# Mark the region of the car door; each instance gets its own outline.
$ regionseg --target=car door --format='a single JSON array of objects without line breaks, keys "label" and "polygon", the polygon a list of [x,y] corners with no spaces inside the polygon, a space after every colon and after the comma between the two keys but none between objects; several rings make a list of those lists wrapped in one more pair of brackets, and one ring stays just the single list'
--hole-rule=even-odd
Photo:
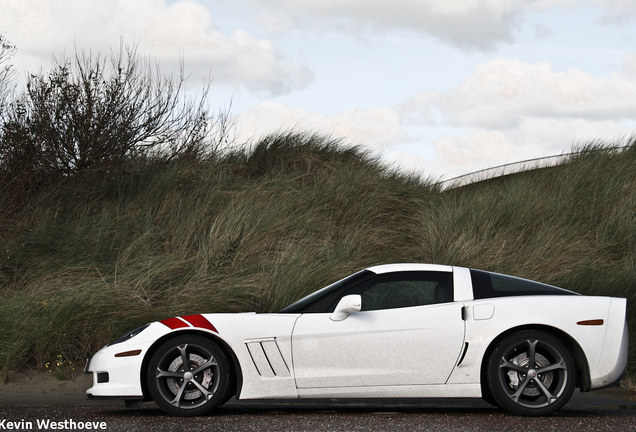
[{"label": "car door", "polygon": [[351,313],[342,321],[331,320],[333,307],[326,313],[307,313],[298,318],[292,334],[292,351],[295,380],[298,388],[314,388],[441,384],[446,382],[456,363],[464,341],[464,322],[462,318],[462,304],[453,302],[452,272],[401,272],[379,275],[343,293],[342,297],[349,294],[361,294],[362,308],[360,312]]}]

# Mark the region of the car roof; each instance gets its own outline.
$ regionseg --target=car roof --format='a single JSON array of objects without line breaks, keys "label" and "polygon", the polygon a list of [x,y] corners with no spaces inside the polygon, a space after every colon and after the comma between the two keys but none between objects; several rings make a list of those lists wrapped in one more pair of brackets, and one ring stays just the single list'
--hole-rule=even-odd
[{"label": "car roof", "polygon": [[396,263],[394,264],[387,264],[370,267],[369,266],[366,270],[372,271],[373,273],[380,274],[393,272],[406,271],[428,271],[449,272],[453,272],[453,267],[451,266],[434,264],[406,263]]}]

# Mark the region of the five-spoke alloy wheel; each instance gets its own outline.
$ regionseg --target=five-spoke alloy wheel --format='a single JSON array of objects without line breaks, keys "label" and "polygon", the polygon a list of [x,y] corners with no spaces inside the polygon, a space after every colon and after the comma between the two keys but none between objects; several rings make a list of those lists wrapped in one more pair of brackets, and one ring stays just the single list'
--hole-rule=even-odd
[{"label": "five-spoke alloy wheel", "polygon": [[550,414],[565,405],[572,395],[576,382],[576,368],[572,357],[565,345],[557,338],[545,332],[528,330],[509,335],[498,344],[489,359],[487,374],[490,393],[501,407],[515,414],[535,416]]},{"label": "five-spoke alloy wheel", "polygon": [[230,365],[224,353],[216,344],[204,337],[193,335],[186,335],[173,338],[163,343],[152,356],[147,372],[147,379],[149,391],[155,402],[165,411],[173,415],[186,416],[194,416],[204,414],[226,401],[230,390]]}]

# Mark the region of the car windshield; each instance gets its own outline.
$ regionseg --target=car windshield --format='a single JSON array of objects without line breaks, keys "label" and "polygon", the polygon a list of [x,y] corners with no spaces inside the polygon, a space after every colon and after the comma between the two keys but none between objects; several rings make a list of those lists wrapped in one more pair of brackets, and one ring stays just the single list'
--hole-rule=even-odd
[{"label": "car windshield", "polygon": [[371,273],[365,269],[354,274],[348,276],[331,284],[300,299],[277,312],[280,313],[290,313],[302,311],[307,306],[317,301],[321,298],[328,295],[338,289],[347,284],[351,281],[359,278],[361,274]]}]

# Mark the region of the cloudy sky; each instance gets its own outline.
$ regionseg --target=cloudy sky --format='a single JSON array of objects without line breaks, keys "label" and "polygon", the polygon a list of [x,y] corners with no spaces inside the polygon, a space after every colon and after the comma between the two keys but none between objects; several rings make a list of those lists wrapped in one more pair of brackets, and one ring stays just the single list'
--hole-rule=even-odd
[{"label": "cloudy sky", "polygon": [[201,89],[204,78],[213,77],[210,98],[213,110],[230,107],[242,142],[277,130],[310,130],[341,137],[350,144],[361,144],[390,163],[437,178],[446,179],[480,169],[521,160],[560,154],[591,140],[616,141],[632,135],[636,129],[636,0],[0,0],[0,33],[19,48],[13,63],[21,75],[50,67],[52,57],[83,50],[106,53],[124,43],[137,44],[140,52],[156,59],[166,73],[177,72],[181,58],[189,75],[188,89]]}]

